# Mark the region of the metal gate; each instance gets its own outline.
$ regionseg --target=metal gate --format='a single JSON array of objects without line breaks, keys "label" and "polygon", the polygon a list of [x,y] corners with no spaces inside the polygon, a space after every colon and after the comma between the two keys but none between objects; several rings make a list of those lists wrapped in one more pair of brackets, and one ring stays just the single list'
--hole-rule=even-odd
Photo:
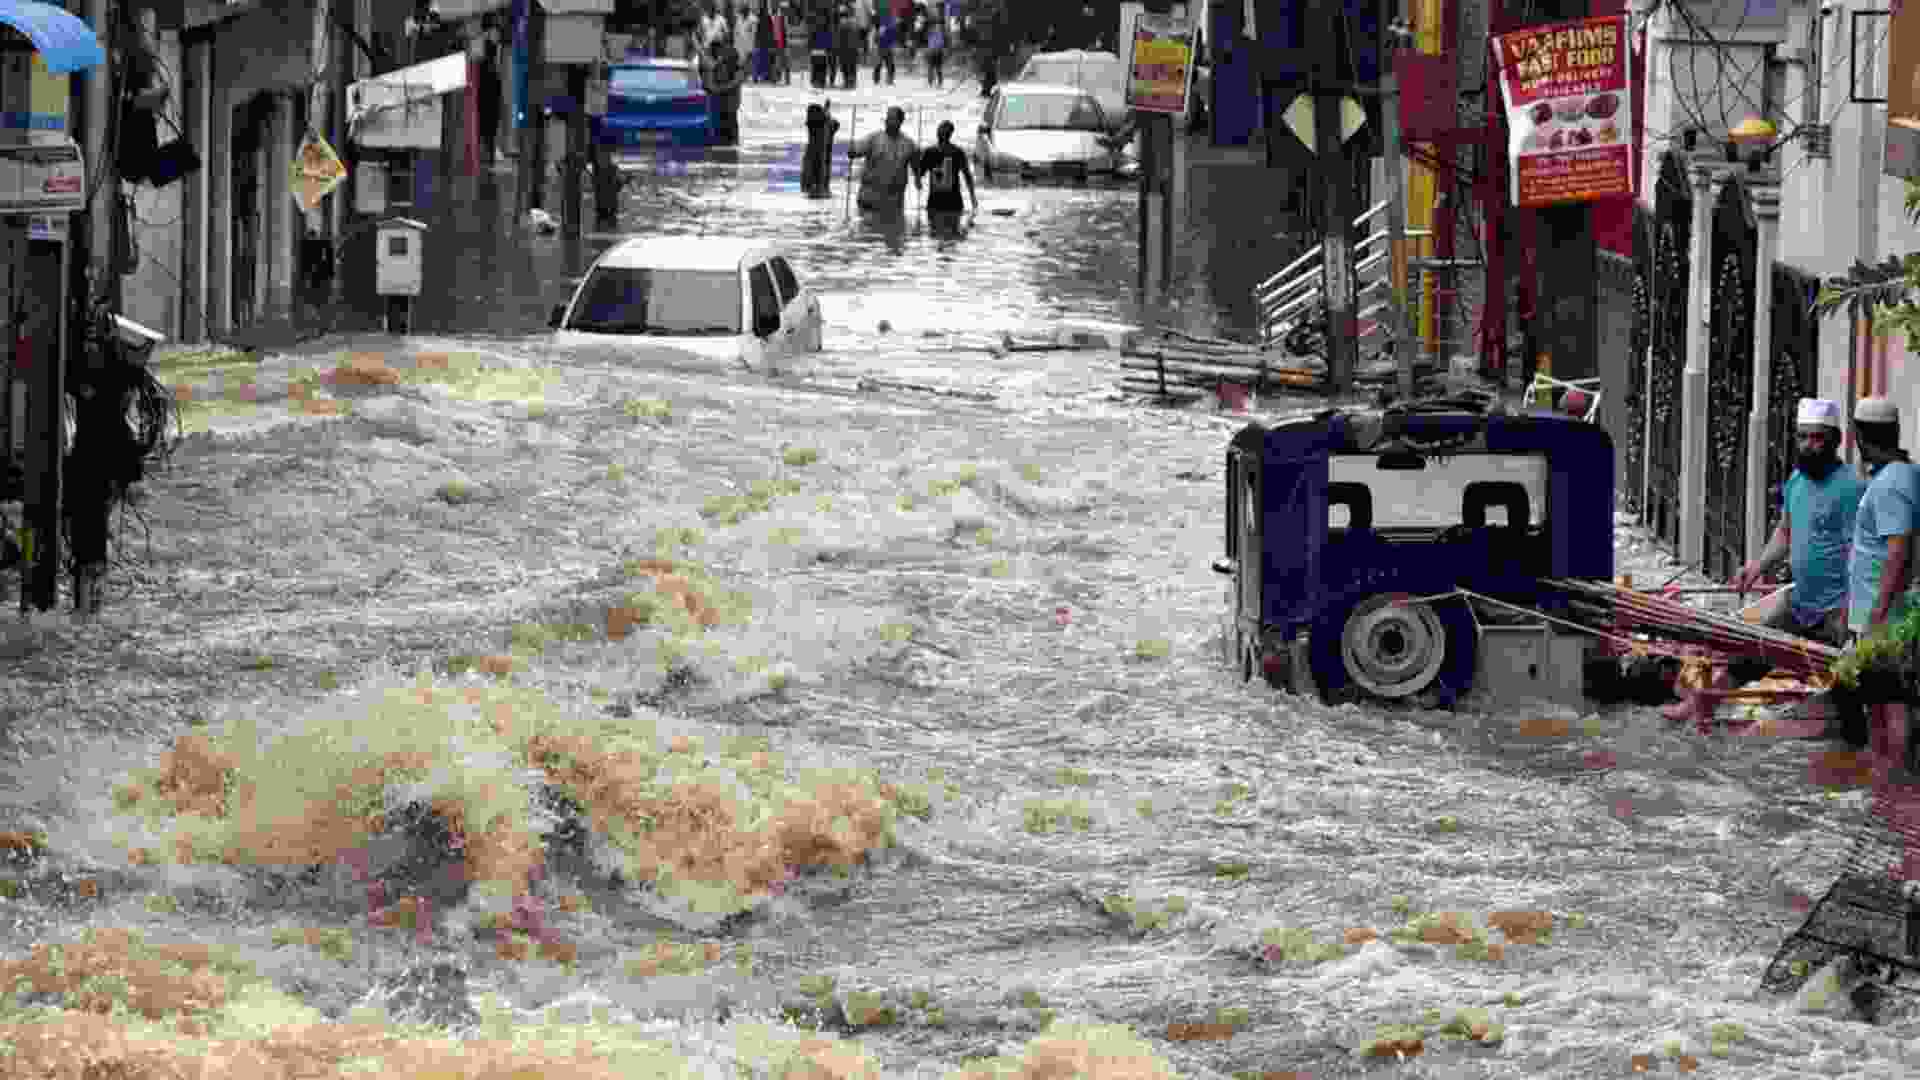
[{"label": "metal gate", "polygon": [[1623,448],[1623,471],[1619,485],[1623,510],[1636,516],[1642,512],[1647,459],[1645,439],[1647,406],[1646,369],[1647,350],[1651,339],[1651,309],[1654,224],[1652,214],[1636,203],[1633,220],[1633,271],[1632,318],[1622,400],[1625,427],[1619,442]]},{"label": "metal gate", "polygon": [[1752,406],[1753,332],[1756,237],[1745,187],[1737,179],[1724,184],[1712,214],[1711,281],[1707,368],[1707,456],[1704,483],[1706,506],[1701,569],[1710,579],[1729,580],[1746,560],[1746,515],[1747,435]]},{"label": "metal gate", "polygon": [[1692,199],[1685,170],[1677,154],[1669,153],[1662,157],[1656,188],[1651,279],[1650,328],[1646,465],[1647,501],[1640,514],[1658,542],[1677,551],[1679,536],[1679,488],[1682,417],[1680,403],[1682,369],[1684,365]]},{"label": "metal gate", "polygon": [[1767,529],[1769,536],[1783,513],[1784,484],[1795,466],[1793,439],[1798,398],[1816,394],[1817,382],[1819,320],[1811,310],[1820,289],[1819,277],[1776,263],[1773,272],[1773,285],[1770,392],[1768,411],[1768,445],[1766,457]]}]

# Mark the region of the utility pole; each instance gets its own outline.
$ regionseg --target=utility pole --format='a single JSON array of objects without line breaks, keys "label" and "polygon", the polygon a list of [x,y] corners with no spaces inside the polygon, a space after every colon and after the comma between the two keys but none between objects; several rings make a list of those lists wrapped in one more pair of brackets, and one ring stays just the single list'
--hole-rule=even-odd
[{"label": "utility pole", "polygon": [[561,202],[564,234],[572,241],[578,242],[584,234],[583,207],[584,167],[588,150],[587,141],[588,125],[586,102],[588,67],[578,63],[567,65],[568,92],[572,105],[566,119],[566,152],[563,164]]},{"label": "utility pole", "polygon": [[[1172,117],[1166,113],[1135,109],[1141,148],[1138,231],[1139,265],[1139,286],[1150,327],[1158,324],[1170,277],[1171,235],[1171,174],[1173,166]],[[1148,15],[1165,16],[1172,14],[1172,0],[1145,0],[1144,9]],[[1123,31],[1132,42],[1135,28],[1127,26]],[[1131,63],[1133,54],[1131,44],[1127,54]]]},{"label": "utility pole", "polygon": [[1347,99],[1339,81],[1339,58],[1347,55],[1346,17],[1340,0],[1313,0],[1307,16],[1310,35],[1317,37],[1309,83],[1314,122],[1315,178],[1320,187],[1324,296],[1329,324],[1325,340],[1328,385],[1334,393],[1344,393],[1352,388],[1358,365],[1358,325],[1351,226],[1352,167],[1344,147],[1342,105]]},{"label": "utility pole", "polygon": [[1390,339],[1397,370],[1397,388],[1402,401],[1414,397],[1414,361],[1418,351],[1410,316],[1407,287],[1414,271],[1405,256],[1406,209],[1405,166],[1401,145],[1400,100],[1394,57],[1402,43],[1404,13],[1396,10],[1387,29],[1380,88],[1383,131],[1383,155],[1387,181],[1390,307],[1388,313]]}]

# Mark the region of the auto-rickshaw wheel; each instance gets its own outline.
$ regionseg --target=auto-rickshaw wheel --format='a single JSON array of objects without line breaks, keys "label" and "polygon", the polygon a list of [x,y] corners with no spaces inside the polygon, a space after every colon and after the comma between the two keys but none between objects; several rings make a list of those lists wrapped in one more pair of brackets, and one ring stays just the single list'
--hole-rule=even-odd
[{"label": "auto-rickshaw wheel", "polygon": [[1401,602],[1409,592],[1388,581],[1352,591],[1324,608],[1311,642],[1313,674],[1325,697],[1342,698],[1355,691],[1378,698],[1402,699],[1433,690],[1449,697],[1471,686],[1475,661],[1475,634],[1470,618],[1458,604],[1414,604]]}]

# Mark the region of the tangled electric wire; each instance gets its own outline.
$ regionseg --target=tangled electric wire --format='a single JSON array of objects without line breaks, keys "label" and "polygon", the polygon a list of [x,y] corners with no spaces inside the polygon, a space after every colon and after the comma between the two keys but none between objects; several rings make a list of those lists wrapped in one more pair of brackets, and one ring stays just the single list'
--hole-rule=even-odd
[{"label": "tangled electric wire", "polygon": [[109,566],[124,567],[124,562],[111,555],[119,531],[111,526],[117,510],[122,523],[129,513],[138,518],[132,486],[170,458],[181,431],[174,397],[130,351],[107,305],[96,302],[85,320],[80,337],[80,351],[87,359],[87,374],[74,389],[89,397],[105,396],[97,406],[85,409],[68,456],[68,476],[76,498],[68,502],[62,517],[63,570],[71,574],[83,568],[73,534],[73,511],[83,503],[78,496],[85,491],[104,519]]}]

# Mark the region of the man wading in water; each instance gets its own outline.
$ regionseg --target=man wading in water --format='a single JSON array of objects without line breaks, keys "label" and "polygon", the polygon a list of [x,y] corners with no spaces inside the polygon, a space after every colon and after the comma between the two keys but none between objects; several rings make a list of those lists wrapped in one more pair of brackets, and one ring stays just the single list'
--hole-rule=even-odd
[{"label": "man wading in water", "polygon": [[868,158],[861,176],[857,203],[862,211],[898,214],[903,213],[905,190],[910,179],[919,182],[914,170],[919,151],[915,143],[901,132],[904,121],[904,110],[896,105],[887,111],[884,131],[874,133],[849,146],[849,159]]},{"label": "man wading in water", "polygon": [[966,208],[961,192],[961,179],[965,180],[967,194],[976,213],[978,209],[977,193],[966,153],[950,141],[955,127],[951,121],[942,121],[936,131],[937,143],[923,152],[915,163],[916,174],[928,178],[927,212],[929,225],[938,232],[953,233],[958,231],[962,215]]}]

